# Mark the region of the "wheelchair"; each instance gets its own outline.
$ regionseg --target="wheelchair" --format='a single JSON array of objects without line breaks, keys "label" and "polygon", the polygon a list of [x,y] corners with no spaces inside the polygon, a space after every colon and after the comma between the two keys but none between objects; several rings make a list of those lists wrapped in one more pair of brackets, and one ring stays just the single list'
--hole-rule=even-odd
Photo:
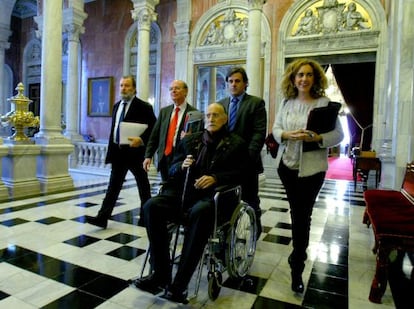
[{"label": "wheelchair", "polygon": [[[209,238],[198,268],[195,273],[196,277],[194,290],[194,294],[189,298],[196,298],[199,291],[204,264],[207,266],[208,294],[209,298],[213,301],[217,299],[221,290],[223,281],[223,273],[227,271],[229,278],[239,280],[243,280],[248,273],[253,262],[256,249],[257,229],[255,212],[253,208],[241,200],[241,186],[235,186],[233,187],[223,187],[217,188],[214,197],[214,226],[212,234]],[[179,259],[179,247],[183,237],[185,226],[171,223],[169,227],[169,231],[171,236],[170,252],[172,267],[176,264]],[[146,269],[150,263],[150,251],[148,250],[139,276],[143,277]],[[149,272],[151,272],[151,265],[149,265]]]}]

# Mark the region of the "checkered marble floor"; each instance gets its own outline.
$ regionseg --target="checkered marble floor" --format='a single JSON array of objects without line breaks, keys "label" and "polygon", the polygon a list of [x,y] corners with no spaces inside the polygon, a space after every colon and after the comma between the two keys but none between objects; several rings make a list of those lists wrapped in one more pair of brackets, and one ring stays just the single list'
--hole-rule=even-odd
[{"label": "checkered marble floor", "polygon": [[[248,278],[242,283],[229,281],[224,275],[224,285],[217,300],[213,302],[208,297],[206,276],[202,275],[200,293],[185,306],[171,303],[139,290],[127,282],[139,274],[148,244],[145,228],[137,226],[140,204],[136,187],[132,177],[127,178],[107,229],[103,230],[85,223],[84,215],[96,215],[105,193],[108,176],[89,176],[73,173],[76,189],[68,192],[9,202],[0,204],[0,308],[30,309],[35,308],[100,308],[104,309],[117,308],[287,308],[395,308],[392,291],[388,285],[382,304],[373,304],[368,301],[369,290],[375,267],[375,257],[370,250],[374,242],[371,230],[362,224],[364,204],[360,187],[354,192],[352,182],[326,180],[314,209],[308,260],[303,276],[305,283],[305,291],[301,296],[290,291],[290,272],[287,260],[290,250],[290,221],[287,201],[279,179],[267,179],[260,191],[264,230],[258,242],[255,259]],[[152,192],[156,195],[159,179],[156,174],[151,173]],[[404,263],[406,272],[410,272],[413,265]]]}]

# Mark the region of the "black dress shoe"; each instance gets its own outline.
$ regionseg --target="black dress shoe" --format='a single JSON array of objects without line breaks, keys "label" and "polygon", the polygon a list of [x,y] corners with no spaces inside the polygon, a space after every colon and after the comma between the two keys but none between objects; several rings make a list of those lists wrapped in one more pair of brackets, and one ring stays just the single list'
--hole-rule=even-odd
[{"label": "black dress shoe", "polygon": [[105,229],[107,228],[108,220],[106,219],[98,218],[100,217],[85,216],[86,218],[86,222],[88,223],[102,228]]},{"label": "black dress shoe", "polygon": [[292,291],[296,292],[297,293],[303,293],[304,291],[304,283],[303,283],[301,275],[296,274],[292,274],[292,280],[291,287]]},{"label": "black dress shoe", "polygon": [[161,280],[157,279],[152,273],[151,275],[141,278],[137,279],[133,282],[135,286],[141,290],[148,292],[155,295],[161,293],[164,289],[167,284]]},{"label": "black dress shoe", "polygon": [[166,289],[164,294],[160,297],[162,298],[176,303],[188,304],[189,302],[187,298],[188,294],[187,291],[179,292],[172,289]]}]

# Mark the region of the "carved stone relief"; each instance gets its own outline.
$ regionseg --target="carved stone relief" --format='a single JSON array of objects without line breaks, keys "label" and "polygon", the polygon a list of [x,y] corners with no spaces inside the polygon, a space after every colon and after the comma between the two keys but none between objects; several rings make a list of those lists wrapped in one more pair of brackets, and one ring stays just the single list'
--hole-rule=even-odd
[{"label": "carved stone relief", "polygon": [[371,29],[371,23],[369,17],[366,12],[359,10],[355,2],[341,3],[337,0],[324,0],[322,5],[309,7],[295,23],[297,25],[292,32],[292,36],[321,35],[349,31],[355,31]]},{"label": "carved stone relief", "polygon": [[248,37],[247,33],[248,31],[248,20],[247,15],[242,13],[236,13],[235,9],[230,9],[213,21],[212,21],[208,28],[199,45],[204,46],[218,45],[223,46],[230,46],[236,43],[242,42],[246,42]]}]

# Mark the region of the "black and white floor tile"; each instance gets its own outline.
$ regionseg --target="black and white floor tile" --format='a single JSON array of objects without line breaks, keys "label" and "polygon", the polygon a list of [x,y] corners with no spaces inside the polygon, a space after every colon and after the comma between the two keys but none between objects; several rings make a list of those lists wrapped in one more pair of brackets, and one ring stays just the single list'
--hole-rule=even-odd
[{"label": "black and white floor tile", "polygon": [[[148,243],[145,229],[137,225],[140,204],[133,177],[127,179],[107,229],[103,230],[85,223],[84,216],[96,214],[103,199],[108,180],[108,176],[89,176],[73,173],[76,189],[68,192],[9,202],[0,204],[0,308],[32,309],[37,308],[99,308],[103,309],[122,308],[285,308],[402,308],[414,285],[409,276],[413,268],[407,257],[403,257],[398,267],[390,273],[390,281],[381,304],[370,303],[368,297],[375,266],[375,257],[371,250],[374,241],[371,229],[362,224],[364,205],[361,187],[354,192],[352,182],[326,180],[314,209],[308,260],[303,278],[306,288],[303,294],[295,294],[290,289],[290,272],[287,260],[290,250],[290,221],[287,201],[279,179],[267,179],[260,191],[263,212],[262,221],[264,230],[258,242],[255,259],[245,285],[225,279],[218,299],[214,302],[208,299],[206,275],[202,277],[200,291],[186,306],[171,303],[139,290],[127,282],[140,273]],[[158,176],[152,173],[153,194],[157,192]]]}]

